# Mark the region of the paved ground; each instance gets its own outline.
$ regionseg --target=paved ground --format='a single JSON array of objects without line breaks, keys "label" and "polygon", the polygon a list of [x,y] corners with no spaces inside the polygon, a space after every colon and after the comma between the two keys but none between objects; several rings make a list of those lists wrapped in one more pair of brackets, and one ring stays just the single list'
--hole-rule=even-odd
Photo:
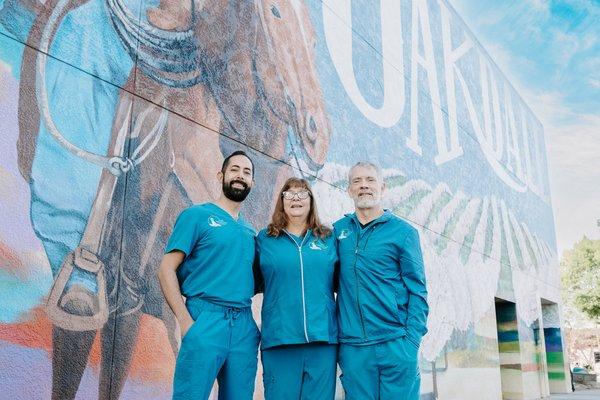
[{"label": "paved ground", "polygon": [[576,391],[572,393],[568,394],[553,395],[549,398],[552,400],[600,400],[600,389],[594,389],[590,390],[586,390]]}]

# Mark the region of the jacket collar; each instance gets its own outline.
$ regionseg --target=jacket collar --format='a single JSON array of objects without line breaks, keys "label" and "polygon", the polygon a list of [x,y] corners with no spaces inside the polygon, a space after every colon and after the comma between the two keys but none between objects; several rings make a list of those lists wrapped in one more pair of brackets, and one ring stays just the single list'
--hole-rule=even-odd
[{"label": "jacket collar", "polygon": [[302,241],[299,243],[291,236],[296,236],[286,231],[288,230],[283,229],[284,236],[289,240],[293,241],[296,245],[307,243],[310,239],[312,235],[312,230],[308,228],[305,234],[302,238],[299,239]]},{"label": "jacket collar", "polygon": [[[384,213],[380,216],[374,220],[372,221],[371,225],[375,225],[380,223],[384,223],[388,221],[393,218],[393,214],[387,209],[384,209]],[[345,214],[345,217],[347,217],[351,219],[355,223],[357,227],[360,227],[360,222],[357,217],[356,212],[348,214]]]}]

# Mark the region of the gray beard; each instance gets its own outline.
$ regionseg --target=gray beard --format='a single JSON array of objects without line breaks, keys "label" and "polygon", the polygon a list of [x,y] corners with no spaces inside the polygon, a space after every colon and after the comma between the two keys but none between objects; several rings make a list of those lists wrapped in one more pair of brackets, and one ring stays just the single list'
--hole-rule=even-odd
[{"label": "gray beard", "polygon": [[356,208],[361,209],[366,209],[375,207],[379,205],[380,203],[380,199],[377,199],[373,197],[368,197],[370,198],[356,199],[354,200],[355,206]]}]

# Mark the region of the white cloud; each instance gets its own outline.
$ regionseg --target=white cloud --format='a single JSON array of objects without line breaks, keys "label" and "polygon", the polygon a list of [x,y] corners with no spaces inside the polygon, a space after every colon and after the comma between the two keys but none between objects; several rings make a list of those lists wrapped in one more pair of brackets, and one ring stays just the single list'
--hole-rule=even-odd
[{"label": "white cloud", "polygon": [[588,82],[592,87],[600,89],[600,79],[598,78],[590,78],[589,80],[588,78]]},{"label": "white cloud", "polygon": [[[548,157],[550,181],[556,225],[558,250],[561,252],[569,248],[584,235],[594,238],[600,238],[600,228],[596,226],[596,221],[600,216],[600,115],[578,114],[572,113],[570,117],[570,123],[556,124],[546,124],[545,132]],[[554,108],[560,112],[560,107]]]},{"label": "white cloud", "polygon": [[525,3],[527,3],[533,7],[537,12],[541,12],[547,14],[549,14],[549,2],[546,0],[526,0]]},{"label": "white cloud", "polygon": [[555,52],[560,58],[556,60],[560,66],[557,70],[557,72],[562,72],[562,69],[567,66],[574,56],[581,51],[585,50],[588,44],[577,35],[564,32],[555,28],[552,32],[552,42],[550,45],[555,47]]},{"label": "white cloud", "polygon": [[565,104],[563,95],[559,92],[555,92],[549,91],[541,92],[534,90],[524,88],[522,93],[527,103],[531,106],[535,113],[546,127],[547,128],[557,125],[561,125],[565,123],[573,123],[573,111]]},{"label": "white cloud", "polygon": [[544,126],[552,200],[556,226],[557,246],[560,254],[570,247],[584,235],[600,238],[600,229],[596,225],[596,221],[600,216],[600,114],[582,114],[568,106],[564,95],[557,91],[540,92],[527,88],[523,85],[515,85],[520,93]]},{"label": "white cloud", "polygon": [[575,172],[580,173],[588,170],[589,174],[584,174],[590,177],[597,177],[598,186],[600,189],[600,116],[590,115],[575,115],[571,118],[577,120],[570,124],[559,126],[551,126],[546,127],[546,133],[547,149],[550,157],[554,158],[553,163],[555,167],[560,167],[560,173],[571,172]]}]

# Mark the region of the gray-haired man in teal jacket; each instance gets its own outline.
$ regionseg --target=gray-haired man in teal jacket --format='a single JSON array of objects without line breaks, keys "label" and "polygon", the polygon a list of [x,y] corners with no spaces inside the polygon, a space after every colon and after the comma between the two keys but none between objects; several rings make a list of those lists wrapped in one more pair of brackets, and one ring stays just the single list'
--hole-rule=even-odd
[{"label": "gray-haired man in teal jacket", "polygon": [[390,399],[415,400],[419,399],[420,376],[418,365],[418,352],[422,336],[427,332],[426,321],[428,313],[427,294],[423,262],[418,233],[411,225],[381,207],[381,198],[385,188],[380,169],[370,162],[359,162],[350,169],[348,192],[355,204],[356,212],[345,216],[334,224],[334,232],[339,244],[340,268],[338,302],[339,342],[339,362],[342,372],[341,380],[348,400]]}]

